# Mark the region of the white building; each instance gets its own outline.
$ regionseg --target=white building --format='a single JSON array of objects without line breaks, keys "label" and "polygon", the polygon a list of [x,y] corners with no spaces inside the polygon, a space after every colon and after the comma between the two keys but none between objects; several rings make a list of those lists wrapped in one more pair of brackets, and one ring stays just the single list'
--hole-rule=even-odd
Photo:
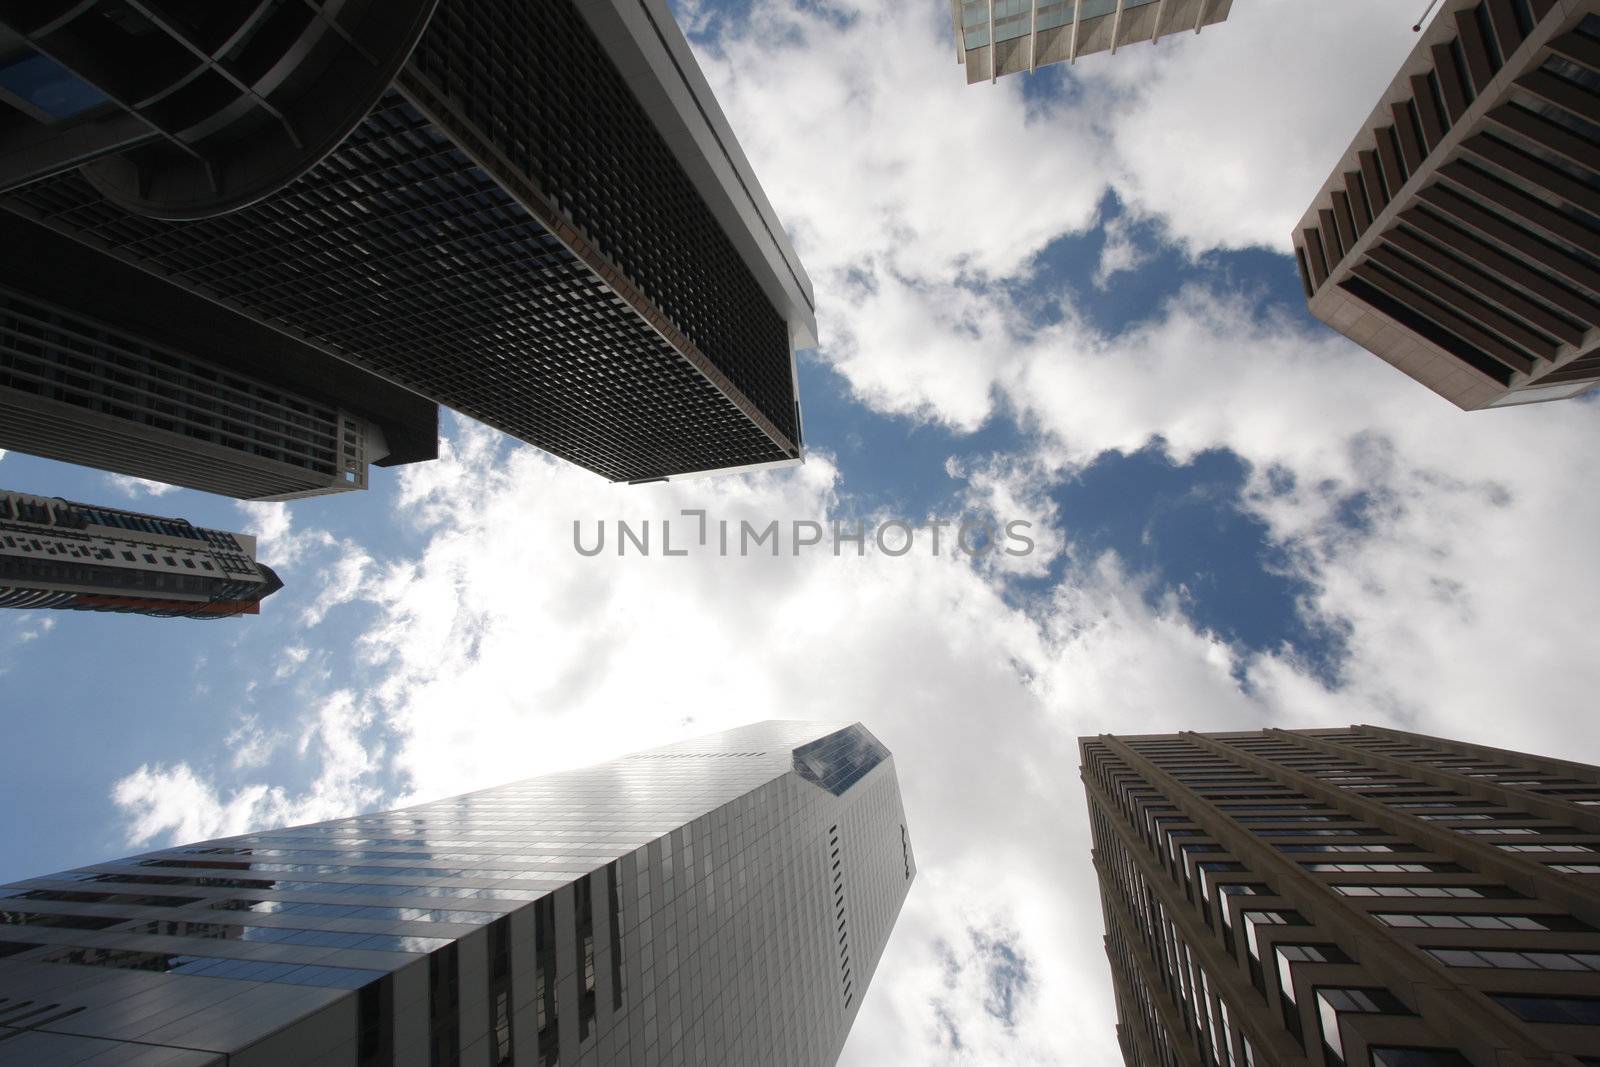
[{"label": "white building", "polygon": [[[1075,62],[1080,56],[1142,42],[1153,42],[1181,32],[1198,33],[1205,26],[1226,20],[1233,0],[951,0],[957,59],[965,65],[969,84],[1060,62]],[[991,63],[991,41],[996,42],[997,64]]]}]

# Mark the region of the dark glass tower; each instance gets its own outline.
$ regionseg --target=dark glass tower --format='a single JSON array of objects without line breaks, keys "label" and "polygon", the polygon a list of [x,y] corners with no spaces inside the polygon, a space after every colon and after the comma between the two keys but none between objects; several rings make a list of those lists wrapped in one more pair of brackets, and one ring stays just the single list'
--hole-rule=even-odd
[{"label": "dark glass tower", "polygon": [[1118,1035],[1129,1067],[1265,1065],[1336,1067],[1572,1067],[1600,1062],[1600,768],[1386,729],[1361,726],[1341,729],[1083,738],[1080,743],[1119,1019]]},{"label": "dark glass tower", "polygon": [[0,491],[0,607],[118,612],[164,617],[211,619],[259,613],[261,601],[283,586],[273,569],[255,561],[255,539],[249,535],[196,527],[184,520],[10,492]]},{"label": "dark glass tower", "polygon": [[860,725],[766,722],[574,770],[400,810],[195,844],[0,887],[0,1059],[16,1067],[109,1062],[191,1067],[302,1064],[313,1067],[619,1064],[832,1064],[838,1056],[915,872],[890,753]]},{"label": "dark glass tower", "polygon": [[[271,384],[277,371],[266,340],[342,368],[319,398],[369,420],[360,376],[375,377],[452,408],[616,481],[800,461],[801,439],[793,351],[816,340],[809,282],[663,1],[406,0],[396,5],[100,0],[62,12],[19,0],[0,0],[0,154],[0,210],[31,226],[26,240],[73,263],[134,269],[155,283],[149,299],[171,321],[203,307],[252,335],[231,351]],[[51,295],[62,313],[103,318],[92,292]],[[199,339],[183,354],[211,360],[215,349]]]}]

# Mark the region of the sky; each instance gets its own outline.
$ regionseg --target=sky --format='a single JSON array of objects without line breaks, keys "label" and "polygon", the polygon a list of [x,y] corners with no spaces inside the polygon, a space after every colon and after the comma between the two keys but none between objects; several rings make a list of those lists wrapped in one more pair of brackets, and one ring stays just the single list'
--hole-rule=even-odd
[{"label": "sky", "polygon": [[[863,720],[894,753],[920,869],[841,1062],[1116,1065],[1120,1062],[1076,746],[1081,735],[1376,723],[1600,763],[1594,604],[1600,581],[1600,400],[1464,414],[1307,315],[1287,236],[1413,44],[1414,6],[1387,0],[1239,0],[1223,25],[989,84],[964,85],[943,0],[680,0],[676,6],[707,76],[815,283],[821,346],[799,357],[809,462],[791,471],[620,487],[453,416],[437,462],[374,472],[370,491],[284,505],[239,503],[6,453],[0,485],[252,531],[287,584],[256,618],[203,623],[70,613],[8,612],[0,620],[0,801],[0,881],[26,877],[147,847],[435,799],[769,717]],[[841,553],[588,557],[573,550],[574,524],[678,520],[687,508],[733,523],[945,520],[980,514],[1032,523],[1032,554]]]}]

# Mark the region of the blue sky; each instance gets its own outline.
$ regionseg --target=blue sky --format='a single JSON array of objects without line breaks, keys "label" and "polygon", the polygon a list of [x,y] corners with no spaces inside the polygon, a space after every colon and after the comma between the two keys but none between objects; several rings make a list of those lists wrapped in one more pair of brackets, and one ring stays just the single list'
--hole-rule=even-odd
[{"label": "blue sky", "polygon": [[[19,878],[149,845],[455,793],[763,717],[862,718],[896,753],[921,871],[846,1054],[846,1062],[1116,1063],[1074,741],[1081,733],[1382,722],[1600,761],[1590,699],[1600,676],[1589,613],[1600,575],[1589,541],[1600,520],[1600,475],[1580,460],[1600,444],[1596,401],[1464,415],[1308,318],[1287,249],[1287,233],[1410,46],[1410,19],[1387,0],[1322,5],[1252,0],[1203,34],[970,88],[954,63],[943,4],[848,3],[678,5],[713,85],[816,284],[823,346],[800,360],[810,462],[799,472],[616,488],[468,423],[447,419],[448,448],[436,464],[375,473],[368,493],[252,508],[185,490],[161,493],[12,452],[0,460],[0,484],[256,532],[287,584],[256,619],[206,623],[40,612],[0,616],[0,689],[10,744],[0,748],[0,787],[15,817],[0,833],[0,879]],[[581,559],[570,548],[573,521],[674,516],[685,506],[756,521],[877,515],[916,519],[985,510],[1038,523],[1040,552],[1004,566],[943,558]]]}]

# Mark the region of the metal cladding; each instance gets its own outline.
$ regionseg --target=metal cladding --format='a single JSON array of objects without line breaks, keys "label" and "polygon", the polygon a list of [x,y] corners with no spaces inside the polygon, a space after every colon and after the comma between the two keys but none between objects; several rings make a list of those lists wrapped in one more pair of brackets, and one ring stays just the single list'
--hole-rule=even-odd
[{"label": "metal cladding", "polygon": [[1294,234],[1295,253],[1308,300],[1317,317],[1461,407],[1471,409],[1565,398],[1587,391],[1600,377],[1600,3],[1594,0],[1450,0],[1435,20]]},{"label": "metal cladding", "polygon": [[1198,33],[1206,26],[1224,22],[1231,12],[1232,0],[950,0],[958,63],[965,65],[967,83],[972,84],[1057,63],[1074,63],[1082,56],[1161,39],[1181,33]]},{"label": "metal cladding", "polygon": [[815,336],[809,285],[664,6],[441,0],[407,63],[347,136],[300,177],[276,193],[214,217],[175,222],[132,210],[95,172],[64,170],[13,190],[0,206],[76,243],[82,256],[115,259],[163,280],[176,304],[204,299],[362,371],[402,386],[613,480],[643,481],[705,471],[800,462],[802,444],[792,351]]},{"label": "metal cladding", "polygon": [[1469,1067],[1485,1064],[1584,1064],[1592,1060],[1600,1000],[1600,767],[1377,727],[1084,737],[1080,749],[1119,1020],[1118,1035],[1128,1067],[1202,1067],[1219,1064]]},{"label": "metal cladding", "polygon": [[[34,122],[13,122],[0,136],[0,189],[90,156],[83,173],[98,191],[127,211],[178,220],[223,214],[277,191],[304,172],[347,134],[387,88],[426,24],[435,0],[349,0],[341,4],[262,3],[257,0],[93,0],[64,7],[10,0],[0,3],[0,32],[15,38],[13,56],[0,71],[14,111]],[[56,132],[57,120],[91,114],[67,135]]]}]

